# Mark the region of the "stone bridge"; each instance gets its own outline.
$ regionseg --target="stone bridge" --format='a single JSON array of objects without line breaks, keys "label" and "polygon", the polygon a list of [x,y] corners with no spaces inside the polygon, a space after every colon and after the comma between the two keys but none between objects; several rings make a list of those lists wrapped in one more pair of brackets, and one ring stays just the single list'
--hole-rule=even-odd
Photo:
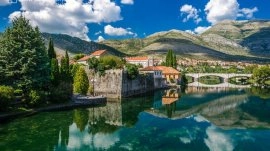
[{"label": "stone bridge", "polygon": [[[232,84],[228,82],[230,78],[237,77],[247,77],[249,78],[253,75],[251,74],[241,74],[229,73],[231,74],[223,73],[189,73],[185,75],[193,78],[193,82],[188,84],[188,86],[205,87],[227,87],[242,88],[246,88],[251,86],[249,85],[238,85]],[[223,82],[222,83],[213,85],[205,84],[198,82],[198,79],[205,76],[216,76],[222,78]]]}]

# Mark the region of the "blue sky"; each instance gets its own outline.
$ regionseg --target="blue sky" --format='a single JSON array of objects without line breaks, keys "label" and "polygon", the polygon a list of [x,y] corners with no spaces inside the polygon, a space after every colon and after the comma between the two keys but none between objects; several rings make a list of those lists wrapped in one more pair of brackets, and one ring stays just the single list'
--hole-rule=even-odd
[{"label": "blue sky", "polygon": [[0,32],[4,31],[6,27],[10,25],[10,20],[22,12],[25,17],[29,19],[33,25],[39,25],[41,32],[60,33],[67,34],[88,40],[118,39],[138,37],[142,38],[156,32],[176,29],[199,34],[220,21],[228,19],[233,20],[268,19],[270,19],[270,14],[268,10],[270,5],[269,0],[82,0],[67,0],[62,4],[62,0],[58,0],[57,4],[55,0],[11,0],[16,3],[10,3],[9,0],[0,0]]}]

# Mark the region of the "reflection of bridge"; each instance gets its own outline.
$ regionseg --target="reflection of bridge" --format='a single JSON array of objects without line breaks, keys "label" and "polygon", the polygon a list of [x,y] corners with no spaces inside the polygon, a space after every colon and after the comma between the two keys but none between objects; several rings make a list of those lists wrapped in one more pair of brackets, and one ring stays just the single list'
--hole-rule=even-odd
[{"label": "reflection of bridge", "polygon": [[[228,87],[243,88],[250,87],[250,85],[238,85],[229,83],[229,79],[235,77],[247,77],[249,78],[253,75],[251,74],[239,74],[231,73],[233,74],[219,73],[188,73],[190,74],[186,74],[186,76],[189,76],[193,78],[193,82],[188,84],[188,86],[205,87]],[[200,83],[198,79],[206,76],[216,76],[222,78],[222,83],[213,85],[206,84]]]}]

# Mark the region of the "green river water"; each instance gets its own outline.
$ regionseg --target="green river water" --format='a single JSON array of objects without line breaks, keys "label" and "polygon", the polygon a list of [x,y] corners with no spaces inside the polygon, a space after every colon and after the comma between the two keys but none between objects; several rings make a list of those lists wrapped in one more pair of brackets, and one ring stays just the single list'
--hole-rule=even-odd
[{"label": "green river water", "polygon": [[242,89],[221,89],[213,88],[209,89],[195,88],[189,88],[183,92],[178,92],[181,90],[173,90],[159,91],[154,94],[117,101],[112,101],[108,100],[106,104],[94,107],[75,109],[67,111],[51,112],[44,112],[32,116],[16,119],[0,125],[0,151],[12,151],[16,150],[29,151],[51,151],[80,150],[84,151],[93,150],[136,150],[140,151],[157,150],[180,150],[205,151],[209,150],[214,151],[231,151],[235,150],[244,151],[270,151],[270,100],[267,94],[268,92],[258,95],[258,90]]}]

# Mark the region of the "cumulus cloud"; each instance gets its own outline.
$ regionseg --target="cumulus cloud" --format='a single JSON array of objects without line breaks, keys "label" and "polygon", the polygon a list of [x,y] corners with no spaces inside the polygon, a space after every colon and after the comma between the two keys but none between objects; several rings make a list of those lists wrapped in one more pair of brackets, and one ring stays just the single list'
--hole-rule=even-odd
[{"label": "cumulus cloud", "polygon": [[198,27],[194,29],[194,32],[198,34],[200,34],[204,32],[210,28],[212,27],[210,26],[207,27],[199,26]]},{"label": "cumulus cloud", "polygon": [[247,17],[245,18],[249,19],[253,18],[253,14],[259,10],[257,9],[259,8],[255,7],[251,9],[247,8],[240,9],[239,12],[237,16],[240,17]]},{"label": "cumulus cloud", "polygon": [[201,21],[203,20],[199,17],[198,12],[199,14],[200,10],[198,10],[194,7],[191,5],[186,4],[184,5],[180,8],[180,11],[182,15],[184,14],[188,15],[183,19],[183,22],[187,22],[188,20],[193,19],[196,24],[197,22],[197,24]]},{"label": "cumulus cloud", "polygon": [[239,8],[239,4],[238,4],[237,0],[210,0],[206,5],[204,10],[205,10],[207,15],[207,19],[210,23],[215,24],[220,21],[228,19],[235,20],[237,17],[238,12]]},{"label": "cumulus cloud", "polygon": [[127,29],[120,27],[114,27],[110,25],[106,25],[104,28],[104,33],[111,36],[122,36],[131,35],[136,36],[136,34],[130,31],[130,27],[129,29]]},{"label": "cumulus cloud", "polygon": [[123,4],[127,4],[130,5],[134,4],[134,0],[121,0],[122,5]]},{"label": "cumulus cloud", "polygon": [[[42,32],[59,33],[67,34],[81,38],[86,40],[90,40],[87,35],[89,31],[87,24],[90,23],[99,23],[103,22],[108,23],[117,21],[122,19],[121,14],[120,16],[121,11],[120,7],[110,0],[91,0],[85,4],[82,0],[68,0],[63,4],[60,5],[55,2],[55,0],[39,0],[35,2],[27,0],[19,0],[21,4],[21,10],[24,10],[23,15],[31,21],[31,24],[39,26]],[[15,16],[19,16],[21,12],[18,11],[11,13],[9,17],[11,21]]]},{"label": "cumulus cloud", "polygon": [[99,42],[101,42],[105,40],[102,36],[99,36],[96,41]]},{"label": "cumulus cloud", "polygon": [[238,18],[236,17],[243,17],[248,19],[253,18],[253,14],[258,11],[258,9],[257,7],[251,8],[253,9],[245,8],[240,9],[239,6],[240,6],[237,0],[210,0],[206,5],[204,10],[205,10],[207,17],[208,22],[215,24],[221,21],[226,20],[234,20]]},{"label": "cumulus cloud", "polygon": [[0,6],[3,6],[11,4],[9,1],[10,0],[0,0]]}]

